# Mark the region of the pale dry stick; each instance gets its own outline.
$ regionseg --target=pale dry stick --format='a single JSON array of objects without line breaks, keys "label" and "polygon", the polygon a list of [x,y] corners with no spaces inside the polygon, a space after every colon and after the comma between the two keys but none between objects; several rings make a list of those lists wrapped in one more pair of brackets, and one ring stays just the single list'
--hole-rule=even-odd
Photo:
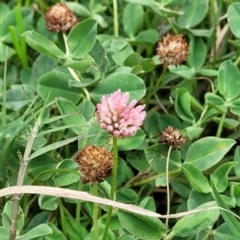
[{"label": "pale dry stick", "polygon": [[[28,140],[24,154],[23,159],[20,164],[20,167],[18,173],[17,183],[17,187],[22,186],[26,172],[29,161],[30,156],[35,139],[37,137],[38,129],[41,123],[38,118],[32,130]],[[21,194],[14,194],[13,198],[12,213],[11,220],[11,224],[10,231],[9,240],[15,240],[16,238],[17,220],[18,214],[19,202]]]},{"label": "pale dry stick", "polygon": [[0,189],[0,197],[5,197],[3,196],[18,194],[16,195],[27,194],[40,194],[59,197],[76,199],[110,206],[124,210],[134,213],[143,215],[151,217],[155,217],[164,219],[169,218],[167,219],[179,218],[196,213],[201,212],[212,210],[216,209],[228,212],[235,216],[236,218],[240,219],[240,217],[230,211],[217,206],[200,209],[188,210],[187,212],[175,213],[177,214],[162,215],[140,207],[135,205],[123,203],[103,198],[92,195],[86,192],[74,190],[55,187],[37,186],[30,186],[26,185],[24,186],[13,186]]}]

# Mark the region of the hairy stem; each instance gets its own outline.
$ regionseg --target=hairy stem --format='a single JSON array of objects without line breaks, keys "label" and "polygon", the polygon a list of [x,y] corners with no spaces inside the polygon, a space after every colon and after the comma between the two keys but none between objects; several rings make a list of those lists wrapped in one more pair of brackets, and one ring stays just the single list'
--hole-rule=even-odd
[{"label": "hairy stem", "polygon": [[[170,155],[172,148],[172,146],[170,146],[168,151],[166,165],[166,181],[167,197],[167,211],[166,215],[168,216],[170,213],[170,195],[169,180],[169,167]],[[166,226],[168,226],[168,223],[169,219],[167,216],[166,221]]]},{"label": "hairy stem", "polygon": [[[72,68],[68,67],[67,67],[69,72],[75,81],[81,82],[80,78],[78,76],[74,70]],[[63,36],[66,52],[66,56],[69,57],[69,48],[67,42],[67,38],[66,34],[63,34]],[[86,97],[86,99],[90,101],[91,97],[90,99],[90,95],[88,91],[84,86],[82,89],[82,90]]]},{"label": "hairy stem", "polygon": [[[113,200],[114,198],[115,191],[116,187],[117,175],[118,159],[117,142],[117,138],[115,137],[113,137],[113,164],[112,177],[111,188],[110,195],[110,199]],[[112,212],[113,207],[109,207],[108,209],[107,220],[106,220],[104,232],[102,240],[105,240],[106,238],[109,226],[111,220]]]},{"label": "hairy stem", "polygon": [[118,7],[117,0],[113,0],[113,4],[114,18],[114,36],[117,37],[119,36],[119,32],[118,19]]},{"label": "hairy stem", "polygon": [[[94,203],[93,206],[93,218],[94,228],[95,240],[98,240],[98,220],[99,208],[97,203]],[[98,196],[97,182],[94,182],[93,185],[93,195]]]}]

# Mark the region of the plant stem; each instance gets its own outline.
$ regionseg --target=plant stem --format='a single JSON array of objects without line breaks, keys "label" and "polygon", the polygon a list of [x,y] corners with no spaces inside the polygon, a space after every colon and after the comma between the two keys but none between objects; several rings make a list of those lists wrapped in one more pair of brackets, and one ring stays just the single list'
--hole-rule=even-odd
[{"label": "plant stem", "polygon": [[[167,211],[166,215],[168,216],[170,213],[170,195],[169,180],[169,167],[170,155],[172,148],[172,146],[170,146],[168,151],[166,163],[166,182],[167,198]],[[167,216],[166,221],[166,225],[168,228],[168,222],[169,220]]]},{"label": "plant stem", "polygon": [[214,3],[215,5],[215,0],[210,0],[210,10],[212,18],[212,25],[213,31],[212,36],[213,40],[212,38],[213,46],[213,68],[215,67],[216,59],[216,50],[217,52],[216,45],[216,29],[217,21],[216,17],[215,8]]},{"label": "plant stem", "polygon": [[[77,201],[76,212],[76,220],[80,225],[80,219],[81,205],[81,201],[79,200]],[[79,181],[79,183],[78,190],[81,191],[82,191],[83,187],[82,181]]]},{"label": "plant stem", "polygon": [[216,137],[220,137],[221,135],[222,130],[223,128],[223,124],[226,117],[227,111],[225,112],[223,112],[220,122],[218,128],[217,132]]},{"label": "plant stem", "polygon": [[[116,187],[117,177],[118,157],[117,142],[117,138],[115,137],[113,137],[113,163],[112,178],[111,185],[110,196],[110,200],[114,200],[114,196]],[[102,240],[105,240],[107,235],[108,230],[111,219],[113,207],[109,207],[108,209],[107,218],[105,225],[104,233],[103,236]]]},{"label": "plant stem", "polygon": [[[99,208],[97,203],[93,203],[93,220],[94,226],[95,240],[98,240],[98,218]],[[97,182],[94,182],[93,185],[93,195],[98,196]]]},{"label": "plant stem", "polygon": [[6,56],[4,64],[4,71],[3,82],[2,99],[2,124],[3,126],[6,125],[6,98],[7,81],[7,63],[8,47],[6,50]]},{"label": "plant stem", "polygon": [[59,204],[60,213],[61,219],[61,224],[64,236],[67,236],[67,234],[65,220],[64,207],[62,203],[61,199],[59,199],[60,203]]},{"label": "plant stem", "polygon": [[114,36],[117,37],[119,36],[119,32],[118,19],[118,7],[117,0],[113,0],[113,4],[114,18]]},{"label": "plant stem", "polygon": [[[69,72],[75,81],[81,82],[80,78],[78,76],[74,70],[72,68],[68,67],[67,67]],[[69,57],[70,51],[69,53],[69,48],[67,42],[67,38],[66,34],[63,34],[64,43],[65,45],[67,59]],[[90,101],[91,97],[90,99],[90,95],[88,91],[84,86],[82,89],[82,90],[84,93],[86,97],[86,99]]]},{"label": "plant stem", "polygon": [[151,98],[151,97],[155,95],[159,89],[159,88],[161,85],[163,79],[167,71],[167,68],[164,67],[163,71],[161,75],[158,79],[154,87],[150,89],[149,88],[148,94],[145,101],[146,103],[147,104],[148,104]]}]

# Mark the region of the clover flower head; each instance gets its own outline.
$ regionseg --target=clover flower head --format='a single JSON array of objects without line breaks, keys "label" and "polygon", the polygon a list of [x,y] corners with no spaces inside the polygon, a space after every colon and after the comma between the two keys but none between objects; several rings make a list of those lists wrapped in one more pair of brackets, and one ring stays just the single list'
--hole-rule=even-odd
[{"label": "clover flower head", "polygon": [[121,90],[117,90],[117,91],[113,93],[109,96],[103,96],[101,102],[97,106],[97,110],[96,114],[98,118],[101,127],[109,132],[114,136],[122,138],[128,136],[134,136],[136,132],[142,124],[146,116],[146,112],[144,111],[145,105],[140,105],[136,106],[137,102],[136,100],[132,100],[128,105],[130,94],[127,92],[122,94]]},{"label": "clover flower head", "polygon": [[180,149],[182,145],[186,143],[186,139],[184,138],[182,134],[179,130],[172,127],[173,126],[168,126],[162,133],[159,139],[160,144],[161,143],[165,143],[171,146],[175,149]]},{"label": "clover flower head", "polygon": [[181,64],[182,64],[182,62],[186,61],[189,51],[188,43],[184,40],[183,35],[179,34],[180,35],[175,35],[167,34],[167,35],[163,37],[161,41],[158,42],[157,53],[165,68],[166,66],[173,65],[177,66]]},{"label": "clover flower head", "polygon": [[77,161],[78,162],[80,166],[79,170],[81,171],[81,179],[83,183],[101,182],[105,180],[105,178],[111,175],[113,160],[112,154],[104,147],[100,147],[92,145],[88,145],[80,152]]},{"label": "clover flower head", "polygon": [[61,3],[56,3],[55,5],[49,8],[47,8],[47,10],[45,14],[46,25],[49,31],[56,32],[60,32],[64,33],[69,30],[71,29],[77,24],[78,20],[71,9],[66,5]]}]

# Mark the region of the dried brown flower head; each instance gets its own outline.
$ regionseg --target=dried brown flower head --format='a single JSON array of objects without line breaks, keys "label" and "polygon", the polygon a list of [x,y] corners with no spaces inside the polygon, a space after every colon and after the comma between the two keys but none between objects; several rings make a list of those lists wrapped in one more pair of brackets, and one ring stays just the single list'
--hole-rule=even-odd
[{"label": "dried brown flower head", "polygon": [[186,143],[186,139],[182,136],[181,132],[177,129],[175,129],[171,126],[168,126],[162,133],[159,139],[160,144],[161,143],[165,143],[171,146],[175,149],[180,149],[182,145]]},{"label": "dried brown flower head", "polygon": [[69,30],[71,29],[77,24],[78,20],[75,16],[73,12],[67,5],[60,3],[56,3],[55,5],[49,8],[47,8],[45,15],[46,25],[49,31],[56,32],[60,32],[64,33]]},{"label": "dried brown flower head", "polygon": [[179,65],[187,59],[187,55],[189,54],[189,48],[187,42],[184,40],[182,35],[175,35],[167,34],[167,35],[163,37],[161,41],[158,42],[157,53],[165,68],[169,65],[173,65],[177,66]]},{"label": "dried brown flower head", "polygon": [[104,181],[106,177],[110,176],[112,169],[113,162],[112,155],[105,147],[99,147],[91,145],[85,147],[80,153],[77,160],[80,166],[80,170],[82,174],[81,179],[83,183],[89,183],[96,182],[94,181],[100,182]]}]

